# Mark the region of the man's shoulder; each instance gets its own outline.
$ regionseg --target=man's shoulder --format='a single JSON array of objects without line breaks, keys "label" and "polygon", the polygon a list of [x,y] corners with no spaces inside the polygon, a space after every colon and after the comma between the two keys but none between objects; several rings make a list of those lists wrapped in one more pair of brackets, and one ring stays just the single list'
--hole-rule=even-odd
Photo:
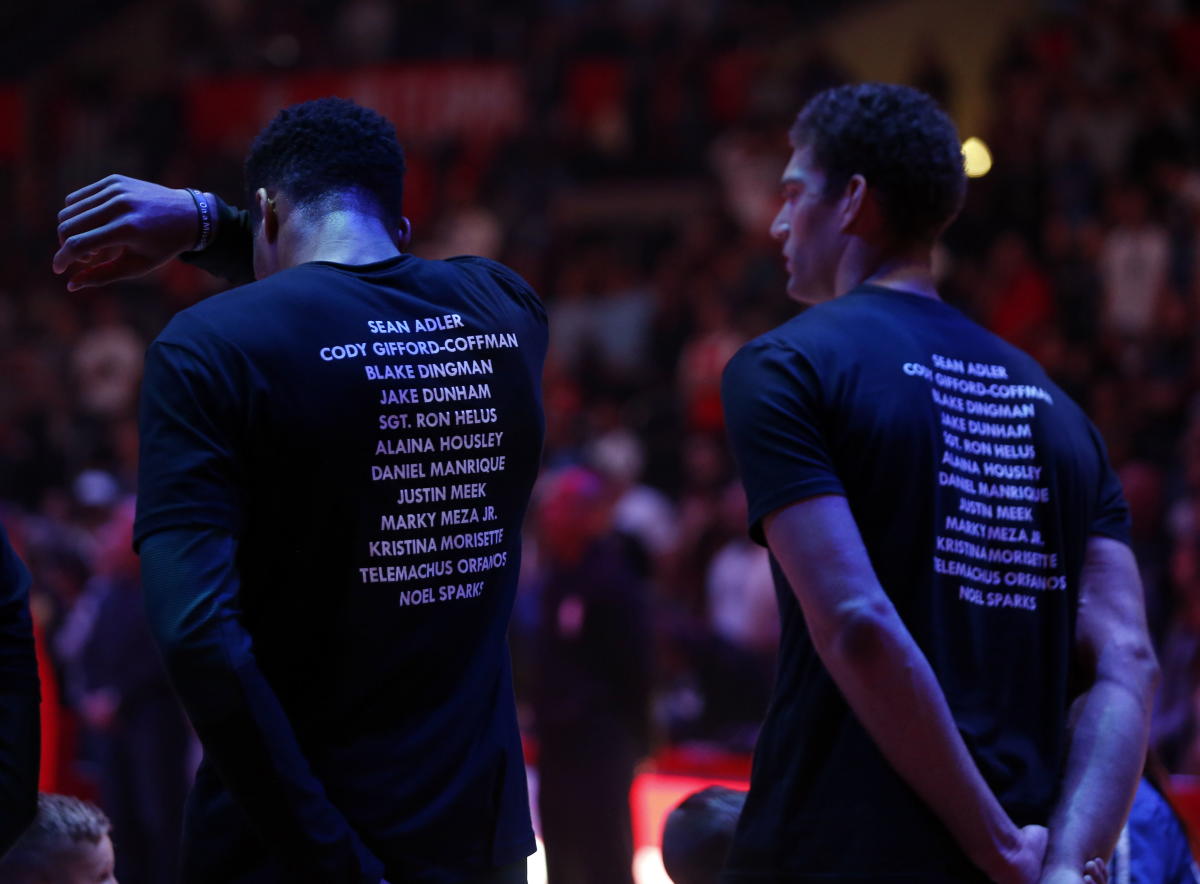
[{"label": "man's shoulder", "polygon": [[821,352],[827,350],[845,353],[845,343],[857,347],[859,338],[855,326],[848,321],[861,312],[861,305],[845,302],[844,297],[805,308],[802,312],[743,344],[728,364],[727,370],[745,370],[765,360],[791,359],[796,358],[810,362]]},{"label": "man's shoulder", "polygon": [[902,321],[891,308],[895,306],[886,298],[871,297],[873,291],[855,290],[842,296],[806,307],[796,315],[749,341],[746,347],[753,349],[769,349],[773,348],[799,350],[816,346],[849,343],[856,346],[863,341],[863,324],[895,324]]},{"label": "man's shoulder", "polygon": [[157,337],[156,343],[183,345],[211,334],[231,336],[238,330],[253,327],[255,313],[275,308],[280,297],[304,288],[318,274],[313,265],[302,265],[277,272],[264,279],[240,285],[212,295],[178,312]]},{"label": "man's shoulder", "polygon": [[523,277],[511,268],[497,261],[479,256],[464,255],[447,258],[441,261],[424,263],[439,265],[469,278],[476,283],[498,291],[522,308],[536,315],[544,323],[546,319],[546,313],[541,300],[532,287]]},{"label": "man's shoulder", "polygon": [[425,261],[426,265],[437,265],[447,268],[451,268],[457,272],[465,272],[482,274],[493,279],[533,291],[528,283],[515,271],[503,264],[493,259],[475,255],[457,255],[437,261]]}]

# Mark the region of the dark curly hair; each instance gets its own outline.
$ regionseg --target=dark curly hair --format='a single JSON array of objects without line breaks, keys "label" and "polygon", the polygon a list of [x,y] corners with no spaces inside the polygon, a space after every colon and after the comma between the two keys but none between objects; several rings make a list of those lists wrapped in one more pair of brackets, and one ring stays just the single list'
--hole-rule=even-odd
[{"label": "dark curly hair", "polygon": [[392,123],[376,112],[345,99],[329,97],[302,103],[283,109],[255,139],[245,162],[245,176],[250,205],[255,206],[253,195],[259,187],[282,190],[301,208],[316,205],[323,199],[338,192],[358,191],[373,197],[389,226],[396,226],[401,214],[405,158]]},{"label": "dark curly hair", "polygon": [[803,106],[789,134],[794,148],[811,147],[816,165],[826,176],[826,197],[840,195],[851,176],[860,173],[877,195],[884,218],[901,244],[931,242],[950,224],[961,209],[967,189],[960,141],[954,124],[931,97],[915,89],[895,84],[868,83],[839,86],[819,93]]}]

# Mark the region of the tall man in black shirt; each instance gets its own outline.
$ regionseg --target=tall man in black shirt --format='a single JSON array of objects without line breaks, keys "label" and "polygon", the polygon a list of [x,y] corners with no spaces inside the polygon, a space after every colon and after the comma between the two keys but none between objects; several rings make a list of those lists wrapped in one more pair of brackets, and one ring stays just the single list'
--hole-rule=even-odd
[{"label": "tall man in black shirt", "polygon": [[752,535],[770,547],[782,617],[781,661],[775,696],[756,751],[750,792],[729,857],[725,881],[1079,882],[1098,875],[1119,834],[1141,772],[1156,668],[1146,630],[1139,576],[1128,543],[1127,510],[1097,431],[1032,359],[974,324],[938,298],[931,269],[931,245],[959,210],[966,188],[954,126],[927,96],[905,87],[868,84],[824,91],[803,108],[790,134],[794,150],[782,178],[783,205],[772,227],[788,265],[790,297],[814,307],[746,345],[725,369],[723,395],[729,431],[748,496]]},{"label": "tall man in black shirt", "polygon": [[390,123],[351,102],[326,99],[286,109],[258,136],[246,163],[253,218],[206,195],[112,177],[68,197],[55,264],[78,286],[142,272],[197,244],[200,263],[242,282],[252,266],[257,280],[179,313],[149,349],[142,398],[138,520],[135,527],[151,620],[177,688],[206,752],[189,804],[185,833],[186,882],[521,882],[533,843],[505,635],[519,565],[520,527],[540,458],[543,429],[539,379],[547,341],[545,311],[525,282],[500,264],[476,257],[427,262],[403,252],[408,223],[399,215],[405,161]]}]

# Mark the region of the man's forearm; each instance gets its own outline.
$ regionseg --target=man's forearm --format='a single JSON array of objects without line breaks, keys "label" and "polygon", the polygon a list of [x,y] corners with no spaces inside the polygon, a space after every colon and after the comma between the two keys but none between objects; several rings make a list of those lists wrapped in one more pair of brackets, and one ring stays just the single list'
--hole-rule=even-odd
[{"label": "man's forearm", "polygon": [[1081,868],[1086,858],[1111,856],[1132,802],[1143,768],[1148,736],[1149,718],[1144,697],[1139,690],[1115,681],[1104,680],[1098,682],[1077,701],[1078,718],[1072,732],[1062,793],[1051,818],[1049,842],[1045,864],[1048,872],[1055,869],[1076,870]]},{"label": "man's forearm", "polygon": [[1089,538],[1080,583],[1080,598],[1076,621],[1077,665],[1090,687],[1076,700],[1063,784],[1052,818],[1043,881],[1079,881],[1070,871],[1079,869],[1083,858],[1110,857],[1128,812],[1144,762],[1153,697],[1159,674],[1145,620],[1143,596],[1136,562],[1128,545],[1103,535]]},{"label": "man's forearm", "polygon": [[992,878],[1001,878],[1008,856],[1019,851],[1019,831],[995,797],[966,748],[933,671],[895,612],[883,609],[849,619],[817,649],[848,703],[891,765],[945,825],[967,856]]},{"label": "man's forearm", "polygon": [[1043,833],[1018,830],[995,797],[966,748],[934,672],[878,581],[844,496],[826,494],[778,510],[763,521],[768,542],[798,600],[816,650],[849,705],[889,763],[943,823],[971,861],[996,881],[1023,880],[1030,875],[1029,866],[1040,863]]},{"label": "man's forearm", "polygon": [[238,621],[236,607],[237,579],[233,564],[237,548],[231,537],[212,529],[163,531],[150,536],[140,544],[150,626],[160,644],[171,679],[218,774],[294,881],[348,884],[376,884],[383,875],[382,863],[372,855],[339,809],[333,805],[302,751],[285,709],[258,665],[249,635]]}]

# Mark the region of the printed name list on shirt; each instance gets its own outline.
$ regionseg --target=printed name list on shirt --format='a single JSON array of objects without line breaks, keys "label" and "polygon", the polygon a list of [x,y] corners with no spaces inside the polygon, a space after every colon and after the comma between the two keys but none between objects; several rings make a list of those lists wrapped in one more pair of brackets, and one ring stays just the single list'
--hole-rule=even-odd
[{"label": "printed name list on shirt", "polygon": [[937,481],[949,506],[936,533],[933,571],[956,583],[958,600],[983,607],[1037,610],[1040,593],[1067,589],[1066,580],[1057,552],[1045,549],[1043,510],[1052,498],[1032,429],[1038,408],[1054,405],[1049,391],[1037,386],[1012,382],[1005,366],[932,354],[928,364],[909,362],[901,367],[907,376],[926,379],[942,428]]},{"label": "printed name list on shirt", "polygon": [[318,355],[324,362],[361,361],[364,381],[377,387],[378,414],[369,472],[371,483],[386,483],[394,492],[391,510],[378,513],[378,537],[369,540],[365,551],[370,563],[357,569],[363,584],[397,585],[399,606],[413,606],[481,597],[489,574],[506,566],[505,529],[497,525],[501,518],[489,494],[489,477],[506,469],[506,455],[501,451],[506,431],[493,428],[502,418],[492,401],[496,352],[520,347],[516,334],[509,332],[475,333],[468,330],[460,313],[448,313],[412,319],[379,319],[366,321],[367,340],[342,343],[321,348]]}]

